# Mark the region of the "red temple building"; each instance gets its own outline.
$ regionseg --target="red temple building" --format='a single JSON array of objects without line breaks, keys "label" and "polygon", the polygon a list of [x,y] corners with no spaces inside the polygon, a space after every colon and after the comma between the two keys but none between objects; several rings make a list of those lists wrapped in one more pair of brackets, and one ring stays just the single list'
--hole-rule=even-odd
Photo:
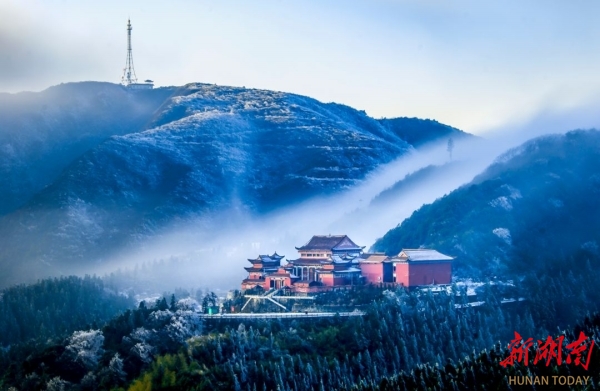
[{"label": "red temple building", "polygon": [[360,283],[361,274],[358,265],[357,258],[362,252],[363,247],[356,245],[347,235],[329,235],[325,236],[315,235],[303,247],[296,247],[301,257],[294,260],[288,260],[288,264],[284,268],[299,279],[295,283],[298,287],[302,286],[304,291],[311,291],[310,287],[315,287],[311,290],[318,290],[318,287],[334,287],[352,285],[356,285]]},{"label": "red temple building", "polygon": [[359,262],[362,276],[364,277],[365,283],[377,284],[384,283],[393,283],[393,265],[389,257],[383,253],[363,253]]},{"label": "red temple building", "polygon": [[452,263],[453,258],[431,249],[403,249],[397,256],[389,257],[382,253],[362,254],[359,262],[362,275],[367,283],[393,283],[407,287],[441,284],[450,284],[452,275]]},{"label": "red temple building", "polygon": [[241,286],[242,291],[255,288],[258,286],[267,290],[269,289],[267,283],[267,276],[277,272],[281,265],[281,260],[285,257],[278,255],[276,251],[273,255],[260,255],[255,259],[247,259],[253,265],[249,267],[245,267],[245,269],[249,274],[248,278],[243,280]]},{"label": "red temple building", "polygon": [[393,279],[395,283],[408,287],[424,285],[447,284],[451,284],[452,270],[452,257],[442,254],[435,250],[429,249],[403,249],[397,256],[392,258],[393,266]]},{"label": "red temple building", "polygon": [[265,291],[287,287],[294,293],[314,293],[341,287],[347,287],[366,283],[377,284],[387,283],[411,287],[438,284],[450,284],[452,275],[452,263],[453,258],[431,249],[404,249],[396,256],[390,257],[382,253],[362,253],[364,247],[356,245],[347,235],[315,235],[303,247],[297,247],[300,257],[293,260],[288,260],[286,265],[281,265],[282,256],[275,253],[271,256],[260,255],[255,259],[247,259],[253,266],[245,268],[249,274],[247,279],[243,280],[241,288],[245,290],[261,286]]}]

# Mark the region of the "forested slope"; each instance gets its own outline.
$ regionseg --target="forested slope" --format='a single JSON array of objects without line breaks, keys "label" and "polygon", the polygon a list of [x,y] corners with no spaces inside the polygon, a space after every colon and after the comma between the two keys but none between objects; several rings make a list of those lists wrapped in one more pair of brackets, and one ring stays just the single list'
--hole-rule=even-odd
[{"label": "forested slope", "polygon": [[118,293],[108,288],[100,278],[87,276],[82,278],[72,276],[55,279],[43,280],[31,285],[21,285],[5,289],[0,294],[0,345],[5,346],[33,340],[44,340],[50,338],[61,338],[76,330],[93,327],[99,327],[119,313],[133,306],[133,299]]},{"label": "forested slope", "polygon": [[491,277],[499,273],[516,272],[561,267],[565,270],[570,270],[569,257],[577,252],[586,251],[597,254],[600,241],[600,205],[597,201],[600,194],[600,175],[597,168],[600,164],[600,131],[573,131],[563,135],[553,135],[536,138],[502,155],[486,170],[474,180],[431,204],[424,206],[374,244],[373,249],[395,255],[403,248],[431,247],[456,257],[456,270],[463,275]]},{"label": "forested slope", "polygon": [[[332,195],[358,184],[377,168],[415,149],[420,143],[446,137],[448,129],[455,134],[464,133],[433,121],[398,118],[390,127],[360,111],[341,104],[323,103],[309,97],[282,92],[194,83],[179,88],[133,91],[118,85],[88,82],[60,85],[39,93],[0,94],[0,184],[4,190],[0,197],[0,264],[5,270],[0,276],[0,287],[63,273],[89,273],[91,266],[141,246],[152,237],[163,234],[165,230],[213,218],[220,223],[223,215],[260,216],[317,196]],[[409,144],[398,130],[405,122],[414,131]]]}]

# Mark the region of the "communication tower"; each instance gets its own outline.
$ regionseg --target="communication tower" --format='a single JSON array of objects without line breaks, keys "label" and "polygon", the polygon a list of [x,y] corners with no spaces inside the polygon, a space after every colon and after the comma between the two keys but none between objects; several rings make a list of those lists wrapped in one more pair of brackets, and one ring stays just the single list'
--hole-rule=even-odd
[{"label": "communication tower", "polygon": [[132,27],[129,19],[128,18],[127,29],[127,54],[126,65],[121,81],[122,84],[129,88],[136,89],[149,89],[153,88],[153,80],[147,80],[143,83],[138,83],[137,78],[134,67],[132,52],[131,37]]}]

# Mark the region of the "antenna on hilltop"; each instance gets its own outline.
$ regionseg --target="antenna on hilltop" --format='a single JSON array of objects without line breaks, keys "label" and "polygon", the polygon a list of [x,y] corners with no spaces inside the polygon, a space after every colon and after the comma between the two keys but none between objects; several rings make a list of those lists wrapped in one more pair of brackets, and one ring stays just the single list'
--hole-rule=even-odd
[{"label": "antenna on hilltop", "polygon": [[128,18],[127,29],[127,54],[126,65],[121,81],[122,84],[129,88],[136,89],[149,89],[153,88],[153,80],[147,80],[143,83],[137,83],[137,77],[135,72],[132,53],[131,36],[132,27],[129,19]]},{"label": "antenna on hilltop", "polygon": [[128,18],[127,31],[127,55],[126,66],[124,70],[124,73],[122,77],[122,84],[129,85],[137,82],[137,78],[135,74],[134,66],[133,62],[131,40],[131,35],[132,27],[129,19]]}]

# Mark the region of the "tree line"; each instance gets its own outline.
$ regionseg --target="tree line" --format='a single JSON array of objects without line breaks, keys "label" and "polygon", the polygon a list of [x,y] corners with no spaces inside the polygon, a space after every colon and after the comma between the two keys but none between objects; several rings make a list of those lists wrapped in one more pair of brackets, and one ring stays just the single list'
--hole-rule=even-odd
[{"label": "tree line", "polygon": [[42,340],[50,338],[62,338],[76,330],[99,327],[122,311],[133,306],[134,302],[132,298],[120,294],[106,286],[102,279],[96,277],[86,276],[82,278],[72,276],[43,280],[31,285],[19,285],[3,290],[0,294],[0,345],[5,346],[21,343],[33,339]]}]

